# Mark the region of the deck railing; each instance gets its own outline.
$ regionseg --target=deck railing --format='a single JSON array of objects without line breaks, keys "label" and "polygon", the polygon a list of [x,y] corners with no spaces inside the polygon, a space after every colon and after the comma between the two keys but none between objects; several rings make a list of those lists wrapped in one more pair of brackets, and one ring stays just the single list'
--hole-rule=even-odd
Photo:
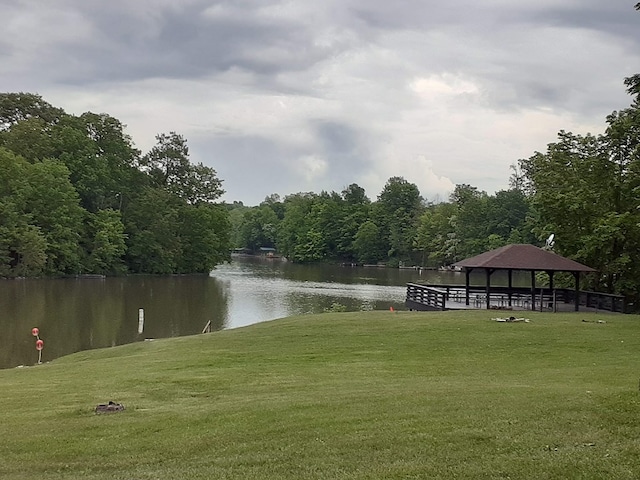
[{"label": "deck railing", "polygon": [[446,302],[448,294],[447,290],[431,286],[427,286],[410,283],[407,286],[406,304],[412,309],[421,310],[446,310]]},{"label": "deck railing", "polygon": [[[598,310],[608,311],[620,313],[626,313],[626,304],[623,296],[587,291],[581,291],[579,299],[579,304],[586,307]],[[575,291],[567,291],[566,295],[570,303],[575,301]]]},{"label": "deck railing", "polygon": [[[411,309],[418,310],[447,310],[447,301],[466,304],[466,293],[464,285],[425,285],[409,283],[407,287],[406,305]],[[531,287],[509,287],[492,286],[489,303],[492,308],[504,308],[515,307],[525,309],[531,309]],[[591,309],[621,313],[626,313],[626,304],[623,296],[582,290],[579,294],[579,305]],[[559,306],[564,306],[563,310],[567,310],[568,305],[575,304],[575,291],[571,289],[558,288],[552,290],[548,288],[535,288],[535,308],[549,311]],[[487,305],[486,287],[482,286],[469,286],[469,307],[482,308]]]}]

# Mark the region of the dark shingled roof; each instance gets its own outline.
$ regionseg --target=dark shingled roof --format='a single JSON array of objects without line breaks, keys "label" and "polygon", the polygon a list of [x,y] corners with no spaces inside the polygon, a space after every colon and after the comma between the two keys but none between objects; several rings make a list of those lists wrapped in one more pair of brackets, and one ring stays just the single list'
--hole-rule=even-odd
[{"label": "dark shingled roof", "polygon": [[549,271],[580,272],[595,272],[595,270],[589,267],[551,252],[529,244],[511,244],[452,264],[457,267],[522,270]]}]

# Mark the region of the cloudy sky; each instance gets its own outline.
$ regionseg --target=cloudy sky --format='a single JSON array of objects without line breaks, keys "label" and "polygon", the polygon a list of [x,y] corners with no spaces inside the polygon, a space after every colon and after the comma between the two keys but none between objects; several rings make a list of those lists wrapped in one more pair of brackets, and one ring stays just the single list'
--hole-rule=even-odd
[{"label": "cloudy sky", "polygon": [[73,114],[106,112],[124,122],[137,147],[146,152],[154,145],[156,133],[175,131],[187,137],[192,161],[212,166],[224,182],[225,200],[255,205],[271,194],[285,195],[305,191],[339,191],[356,182],[375,200],[389,177],[402,176],[418,186],[425,199],[444,199],[456,184],[467,183],[491,193],[507,187],[511,164],[547,147],[561,129],[583,134],[603,132],[605,115],[631,104],[622,82],[624,77],[640,72],[640,14],[633,7],[637,0],[539,0],[528,2],[509,0],[290,0],[55,0],[0,0],[3,33],[0,37],[0,91],[40,93],[48,102]]}]

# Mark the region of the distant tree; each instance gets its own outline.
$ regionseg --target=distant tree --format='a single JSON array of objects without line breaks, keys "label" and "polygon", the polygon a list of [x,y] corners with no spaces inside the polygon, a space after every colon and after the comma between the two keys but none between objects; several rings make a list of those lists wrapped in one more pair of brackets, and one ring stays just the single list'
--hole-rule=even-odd
[{"label": "distant tree", "polygon": [[320,234],[320,240],[316,241],[316,245],[321,245],[321,252],[316,253],[322,258],[336,258],[338,253],[338,246],[340,239],[341,232],[340,230],[343,224],[343,218],[346,213],[345,203],[342,197],[335,192],[328,193],[323,191],[315,198],[309,217],[309,221],[313,230]]},{"label": "distant tree", "polygon": [[370,200],[366,195],[365,189],[354,183],[355,184],[351,184],[342,191],[342,197],[348,205],[358,205],[358,206],[370,204]]},{"label": "distant tree", "polygon": [[51,135],[51,128],[40,117],[29,117],[11,126],[11,128],[0,132],[0,146],[2,146],[32,163],[48,158],[54,158]]},{"label": "distant tree", "polygon": [[286,196],[284,200],[285,212],[284,217],[280,224],[277,237],[277,248],[284,256],[293,261],[304,262],[316,260],[322,258],[322,254],[314,249],[324,248],[318,244],[319,238],[319,232],[311,232],[312,226],[308,218],[317,195],[313,193],[296,193],[298,194]]},{"label": "distant tree", "polygon": [[122,210],[130,199],[148,182],[137,168],[140,152],[133,145],[133,141],[124,131],[125,126],[118,120],[106,114],[96,114],[88,112],[78,117],[64,116],[51,134],[53,149],[53,157],[59,159],[66,164],[71,173],[70,177],[80,196],[83,207],[94,214],[102,209]]},{"label": "distant tree", "polygon": [[517,189],[511,189],[509,190],[502,190],[487,198],[487,216],[486,220],[487,226],[487,234],[496,236],[492,241],[492,245],[487,245],[488,249],[494,248],[511,243],[517,238],[519,243],[527,240],[527,242],[534,242],[536,238],[531,235],[528,219],[531,213],[531,208],[530,201],[522,191]]},{"label": "distant tree", "polygon": [[428,265],[435,266],[448,265],[458,260],[458,248],[459,240],[456,231],[457,209],[455,203],[442,203],[429,206],[419,218],[415,241],[415,249],[421,253],[421,265]]},{"label": "distant tree", "polygon": [[375,263],[386,258],[385,245],[382,241],[380,229],[374,222],[368,220],[359,227],[353,242],[354,253],[358,261],[362,263]]},{"label": "distant tree", "polygon": [[273,194],[266,197],[260,206],[268,206],[274,212],[280,221],[284,218],[285,210],[285,206],[282,200],[278,194]]},{"label": "distant tree", "polygon": [[640,74],[635,74],[625,79],[625,84],[627,88],[628,93],[635,95],[640,95]]},{"label": "distant tree", "polygon": [[41,98],[40,94],[22,93],[0,93],[0,130],[7,130],[20,122],[34,118],[40,119],[43,123],[50,126],[56,124],[60,118],[64,113],[63,109],[56,108]]},{"label": "distant tree", "polygon": [[487,249],[487,238],[491,232],[487,223],[488,209],[488,197],[487,193],[467,184],[460,184],[455,187],[454,191],[451,195],[450,200],[456,207],[456,237],[458,241],[457,255],[461,258],[472,256],[481,253]]},{"label": "distant tree", "polygon": [[80,265],[80,236],[84,216],[84,212],[80,205],[79,198],[75,189],[69,180],[69,170],[59,162],[46,160],[39,163],[33,164],[27,171],[27,176],[30,186],[25,202],[26,212],[31,218],[31,224],[39,228],[44,234],[47,241],[47,258],[46,271],[51,274],[70,273],[77,273]]},{"label": "distant tree", "polygon": [[180,241],[179,230],[181,209],[184,204],[179,198],[165,190],[147,187],[131,203],[124,216],[127,250],[125,258],[130,269],[136,273],[168,274],[177,272],[179,258],[182,253]]},{"label": "distant tree", "polygon": [[227,210],[231,227],[231,231],[230,235],[232,248],[244,248],[244,242],[241,231],[241,227],[244,219],[244,214],[252,208],[246,206],[241,202],[235,201],[231,204],[224,204]]},{"label": "distant tree", "polygon": [[16,156],[10,151],[0,147],[0,276],[7,277],[38,275],[45,271],[47,256],[47,241],[41,229],[31,223],[32,217],[26,212],[26,205],[30,192],[30,186],[28,178],[28,170],[32,167],[23,158]]},{"label": "distant tree", "polygon": [[342,191],[342,214],[339,220],[338,233],[336,241],[336,254],[343,259],[349,261],[357,261],[358,257],[354,243],[360,226],[369,219],[371,202],[365,193],[364,189],[356,184],[352,184]]},{"label": "distant tree", "polygon": [[196,206],[187,206],[182,208],[179,217],[179,234],[181,249],[181,254],[178,260],[176,269],[178,273],[208,273],[219,263],[230,260],[230,252],[231,248],[229,216],[222,206],[203,203]]},{"label": "distant tree", "polygon": [[153,180],[154,185],[165,189],[191,204],[216,201],[224,192],[221,181],[217,177],[215,170],[200,163],[192,165],[189,160],[189,151],[185,138],[174,132],[156,135],[157,143],[141,160],[141,164],[149,174]]},{"label": "distant tree", "polygon": [[125,228],[119,211],[110,209],[103,209],[94,214],[88,213],[86,243],[86,251],[88,256],[86,266],[86,270],[93,273],[106,274],[121,274],[127,272],[123,257],[126,251],[126,241]]},{"label": "distant tree", "polygon": [[261,247],[275,247],[279,220],[274,211],[266,205],[258,207],[254,207],[245,211],[239,228],[241,245],[252,250],[257,250]]},{"label": "distant tree", "polygon": [[217,173],[213,168],[206,166],[201,163],[198,163],[191,166],[185,179],[182,196],[190,205],[197,205],[205,203],[212,203],[220,198],[224,193],[222,186],[222,181],[217,177]]},{"label": "distant tree", "polygon": [[401,261],[409,259],[412,255],[416,223],[422,210],[422,199],[416,185],[408,182],[402,177],[391,177],[387,182],[373,207],[372,220],[381,229],[380,233],[387,245],[389,257]]}]

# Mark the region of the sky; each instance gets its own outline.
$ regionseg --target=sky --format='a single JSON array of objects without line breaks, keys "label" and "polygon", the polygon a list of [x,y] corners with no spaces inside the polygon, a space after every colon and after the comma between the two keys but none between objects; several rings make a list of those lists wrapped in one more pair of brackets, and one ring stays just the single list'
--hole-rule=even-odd
[{"label": "sky", "polygon": [[446,200],[457,184],[469,184],[489,193],[508,188],[511,164],[545,149],[561,129],[579,134],[604,132],[606,115],[631,105],[622,80],[640,71],[640,13],[633,9],[636,0],[537,0],[532,2],[448,0],[226,0],[55,0],[0,0],[3,33],[0,37],[0,92],[36,92],[51,104],[77,116],[87,111],[109,114],[124,123],[137,148],[145,152],[154,147],[156,134],[175,131],[187,138],[191,162],[212,166],[223,181],[224,201],[256,205],[272,194],[283,196],[299,192],[341,191],[351,184],[359,184],[374,201],[389,178],[399,176],[416,185],[426,201]]}]

